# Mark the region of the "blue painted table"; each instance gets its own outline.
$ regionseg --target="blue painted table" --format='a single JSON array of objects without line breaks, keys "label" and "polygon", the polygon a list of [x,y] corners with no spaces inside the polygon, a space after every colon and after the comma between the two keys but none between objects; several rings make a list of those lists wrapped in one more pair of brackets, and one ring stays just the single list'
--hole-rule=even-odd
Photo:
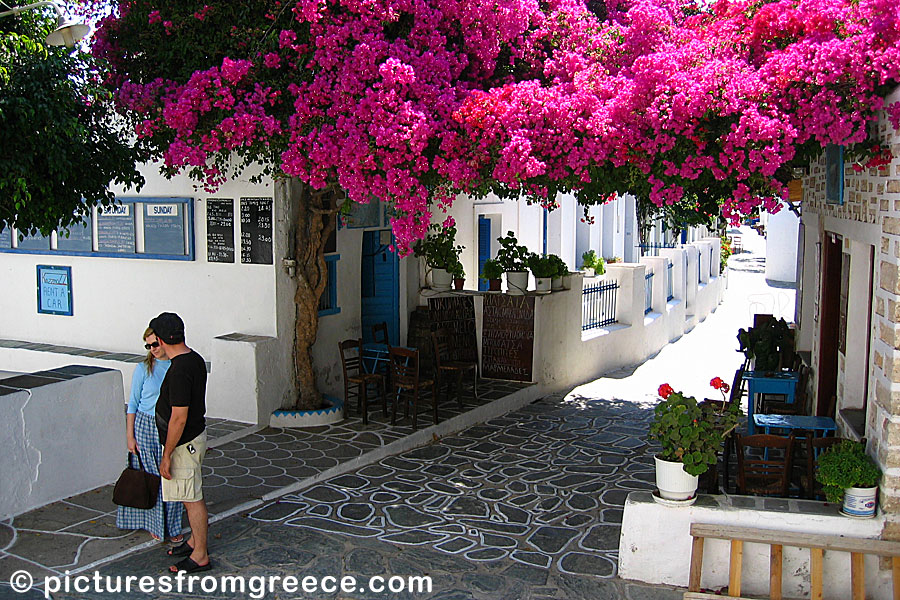
[{"label": "blue painted table", "polygon": [[754,418],[756,394],[771,394],[786,395],[786,403],[793,403],[796,386],[799,379],[799,374],[795,372],[787,372],[745,371],[742,378],[748,382],[748,433],[752,436],[755,432],[755,425]]},{"label": "blue painted table", "polygon": [[812,431],[817,436],[824,436],[836,433],[836,425],[835,420],[829,417],[807,416],[766,414],[754,414],[754,421],[755,426],[763,429],[766,434],[770,433],[771,429],[782,429],[790,431],[795,429]]}]

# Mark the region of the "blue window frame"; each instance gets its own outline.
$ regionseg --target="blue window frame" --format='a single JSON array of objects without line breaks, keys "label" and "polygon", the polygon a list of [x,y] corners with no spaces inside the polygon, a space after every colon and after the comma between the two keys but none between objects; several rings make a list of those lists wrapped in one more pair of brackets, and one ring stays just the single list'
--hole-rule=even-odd
[{"label": "blue window frame", "polygon": [[843,205],[844,178],[844,164],[843,147],[834,144],[830,144],[825,148],[826,168],[826,203],[830,204]]},{"label": "blue window frame", "polygon": [[[121,203],[104,211],[99,207],[96,216],[86,218],[89,222],[84,225],[73,225],[70,229],[70,238],[58,232],[56,248],[51,250],[50,239],[37,236],[27,237],[12,248],[6,235],[0,235],[0,252],[43,255],[83,256],[194,261],[194,212],[193,199],[184,197],[131,197],[118,199]],[[138,253],[137,240],[139,226],[144,250]],[[93,227],[96,223],[97,239],[93,239]],[[93,250],[95,243],[98,250]]]},{"label": "blue window frame", "polygon": [[320,316],[330,315],[340,313],[340,308],[337,303],[337,263],[340,258],[340,254],[332,254],[325,256],[328,280],[326,286],[319,301],[318,314]]}]

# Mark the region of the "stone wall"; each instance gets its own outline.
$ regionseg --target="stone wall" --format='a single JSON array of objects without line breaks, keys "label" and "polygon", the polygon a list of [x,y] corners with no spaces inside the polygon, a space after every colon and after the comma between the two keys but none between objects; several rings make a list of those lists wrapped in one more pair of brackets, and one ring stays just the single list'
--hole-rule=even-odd
[{"label": "stone wall", "polygon": [[[895,158],[886,170],[870,169],[858,173],[845,159],[843,205],[825,204],[825,156],[812,163],[809,175],[804,178],[803,208],[807,239],[805,261],[805,271],[821,264],[810,250],[816,247],[809,240],[823,240],[829,231],[843,235],[843,251],[857,259],[852,250],[855,244],[870,244],[875,247],[872,299],[868,305],[869,289],[853,287],[850,294],[865,295],[871,318],[869,360],[866,371],[868,380],[852,387],[847,384],[845,366],[855,352],[865,352],[865,347],[850,347],[849,340],[846,355],[839,355],[839,411],[855,393],[867,397],[859,399],[866,405],[865,435],[870,454],[877,458],[885,473],[880,490],[880,503],[886,517],[883,538],[900,539],[900,351],[900,209],[900,134],[894,131],[883,110],[878,126],[881,139],[889,143]],[[803,302],[818,302],[820,290],[804,288]],[[818,350],[818,330],[812,333],[812,349],[814,366]],[[900,100],[900,87],[886,98],[886,105]],[[818,329],[818,322],[801,325]]]}]

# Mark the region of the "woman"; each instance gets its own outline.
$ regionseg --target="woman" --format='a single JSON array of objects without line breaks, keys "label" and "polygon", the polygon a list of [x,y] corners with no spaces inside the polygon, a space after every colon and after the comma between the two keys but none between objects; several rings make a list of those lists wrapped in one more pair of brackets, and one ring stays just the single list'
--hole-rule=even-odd
[{"label": "woman", "polygon": [[[135,369],[127,409],[126,422],[127,444],[130,453],[139,454],[145,470],[158,475],[163,448],[159,441],[158,432],[155,420],[155,409],[163,379],[170,366],[170,362],[152,329],[148,328],[144,333],[145,348],[148,352],[146,359]],[[156,505],[147,510],[118,506],[116,524],[120,529],[145,529],[155,540],[160,541],[168,535],[173,543],[184,541],[181,533],[183,504],[179,502],[163,502],[161,490]],[[139,468],[137,456],[130,458],[132,465]]]}]

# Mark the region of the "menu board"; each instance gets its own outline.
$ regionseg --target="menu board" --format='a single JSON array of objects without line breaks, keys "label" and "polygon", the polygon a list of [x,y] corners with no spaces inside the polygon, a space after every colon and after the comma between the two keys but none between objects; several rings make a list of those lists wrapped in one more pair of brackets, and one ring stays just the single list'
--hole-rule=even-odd
[{"label": "menu board", "polygon": [[215,263],[234,263],[235,259],[234,228],[234,203],[232,199],[208,199],[207,204],[207,261]]},{"label": "menu board", "polygon": [[241,198],[240,203],[241,235],[241,263],[248,264],[273,264],[272,236],[273,226],[272,206],[273,202],[271,198]]},{"label": "menu board", "polygon": [[188,205],[184,203],[160,202],[146,202],[144,206],[143,224],[144,236],[144,253],[149,254],[183,256],[187,254],[185,247],[185,213]]},{"label": "menu board", "polygon": [[44,236],[38,231],[34,236],[27,236],[19,240],[18,243],[17,248],[23,250],[50,250],[50,238]]},{"label": "menu board", "polygon": [[93,250],[92,239],[92,230],[91,226],[90,215],[87,215],[87,223],[73,223],[68,228],[68,237],[63,229],[57,230],[57,250],[64,251],[73,251],[90,252]]},{"label": "menu board", "polygon": [[484,296],[482,343],[482,375],[487,378],[503,379],[528,382],[532,380],[534,333],[534,296],[514,296],[503,294],[489,294]]},{"label": "menu board", "polygon": [[121,204],[98,209],[98,250],[102,252],[125,253],[136,253],[135,236],[135,227],[134,216],[132,212],[132,204]]},{"label": "menu board", "polygon": [[0,249],[11,249],[11,233],[12,229],[10,226],[6,226],[0,233]]},{"label": "menu board", "polygon": [[478,362],[475,319],[474,300],[473,296],[449,296],[444,297],[429,298],[430,319],[433,330],[444,329],[447,335],[447,341],[450,348],[450,361]]}]

